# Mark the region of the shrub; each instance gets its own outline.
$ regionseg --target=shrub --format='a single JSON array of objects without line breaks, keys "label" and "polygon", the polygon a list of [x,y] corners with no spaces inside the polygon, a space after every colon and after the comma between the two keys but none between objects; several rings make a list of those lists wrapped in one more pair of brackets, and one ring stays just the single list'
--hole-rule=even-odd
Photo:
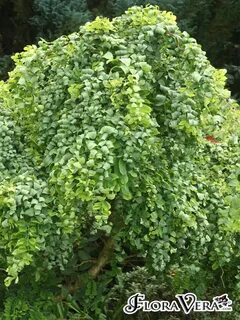
[{"label": "shrub", "polygon": [[120,270],[131,270],[133,266],[143,265],[153,277],[162,274],[172,293],[191,290],[203,297],[226,290],[236,300],[239,295],[239,252],[238,247],[240,194],[239,133],[240,109],[225,88],[225,71],[213,68],[198,44],[185,32],[179,31],[172,13],[159,11],[157,7],[150,6],[144,9],[133,6],[123,16],[110,21],[106,18],[98,18],[82,27],[79,32],[64,36],[50,43],[43,41],[37,46],[28,46],[23,53],[15,55],[16,68],[11,72],[8,82],[1,84],[0,151],[1,176],[0,181],[0,247],[8,275],[5,281],[7,286],[19,280],[26,267],[42,282],[48,269],[59,275],[58,283],[71,293],[81,288],[77,301],[96,319],[106,319],[107,311],[104,307],[104,296]]},{"label": "shrub", "polygon": [[34,10],[34,14],[31,20],[33,24],[37,30],[38,36],[47,39],[54,39],[64,34],[67,34],[78,30],[80,25],[84,24],[91,19],[91,14],[87,7],[86,0],[69,0],[71,1],[63,0],[34,0],[33,4]]}]

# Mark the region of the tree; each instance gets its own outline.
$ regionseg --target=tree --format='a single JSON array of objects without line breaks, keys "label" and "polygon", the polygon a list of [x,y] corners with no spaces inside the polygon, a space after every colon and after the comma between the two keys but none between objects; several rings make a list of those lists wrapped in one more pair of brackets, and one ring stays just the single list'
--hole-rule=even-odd
[{"label": "tree", "polygon": [[55,39],[60,36],[78,30],[79,26],[82,25],[91,19],[91,14],[87,7],[87,3],[86,0],[73,0],[69,1],[63,0],[34,0],[33,3],[34,13],[35,13],[31,19],[32,24],[37,29],[37,33],[38,37],[42,37],[46,39],[51,40]]},{"label": "tree", "polygon": [[7,271],[6,286],[16,287],[13,283],[33,282],[35,277],[41,287],[48,277],[54,278],[56,289],[60,284],[68,293],[75,294],[80,287],[81,296],[77,298],[81,308],[95,319],[107,319],[103,302],[118,273],[132,270],[133,266],[144,266],[151,275],[161,276],[173,293],[190,290],[203,295],[212,293],[213,289],[226,290],[236,298],[239,293],[239,254],[237,239],[239,230],[240,176],[239,153],[239,107],[230,97],[230,92],[225,89],[225,71],[212,67],[197,42],[177,27],[174,14],[159,11],[157,7],[150,6],[146,8],[133,7],[122,16],[111,21],[100,17],[80,28],[80,32],[64,36],[50,43],[41,40],[39,47],[29,46],[14,58],[16,66],[6,83],[1,82],[0,181],[0,238],[1,260]]}]

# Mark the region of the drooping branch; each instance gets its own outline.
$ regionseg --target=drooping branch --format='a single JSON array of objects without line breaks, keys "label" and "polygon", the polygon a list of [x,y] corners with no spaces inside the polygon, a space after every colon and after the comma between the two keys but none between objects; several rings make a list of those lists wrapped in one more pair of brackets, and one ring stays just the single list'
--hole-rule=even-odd
[{"label": "drooping branch", "polygon": [[[99,274],[104,267],[109,261],[114,249],[114,243],[113,238],[108,238],[105,242],[103,247],[97,259],[92,259],[87,261],[88,262],[93,262],[94,264],[87,272],[89,277],[93,279],[95,279]],[[70,294],[74,294],[77,290],[83,286],[86,279],[86,273],[80,275],[72,282],[68,282],[65,286],[65,287]],[[61,300],[65,299],[62,297],[57,297]],[[85,261],[84,260],[81,264],[87,262]]]},{"label": "drooping branch", "polygon": [[101,271],[104,266],[108,263],[111,256],[113,252],[114,248],[114,242],[112,238],[108,238],[105,242],[104,246],[102,250],[99,255],[95,265],[89,270],[89,275],[94,279],[96,278]]}]

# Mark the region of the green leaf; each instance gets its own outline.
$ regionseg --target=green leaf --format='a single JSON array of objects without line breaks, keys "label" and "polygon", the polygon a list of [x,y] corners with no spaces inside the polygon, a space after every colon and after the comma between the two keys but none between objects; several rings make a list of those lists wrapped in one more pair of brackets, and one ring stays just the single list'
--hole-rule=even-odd
[{"label": "green leaf", "polygon": [[131,59],[129,58],[123,57],[119,59],[125,66],[129,67],[131,64]]},{"label": "green leaf", "polygon": [[113,55],[109,50],[106,54],[105,53],[103,57],[108,60],[113,60]]},{"label": "green leaf", "polygon": [[118,163],[119,171],[122,175],[126,175],[127,173],[126,166],[125,162],[121,159],[119,159]]}]

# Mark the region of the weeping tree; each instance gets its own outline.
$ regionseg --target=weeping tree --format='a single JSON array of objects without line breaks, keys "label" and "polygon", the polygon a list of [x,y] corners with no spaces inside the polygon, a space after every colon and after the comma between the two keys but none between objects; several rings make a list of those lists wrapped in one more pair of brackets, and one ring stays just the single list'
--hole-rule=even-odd
[{"label": "weeping tree", "polygon": [[[99,18],[81,27],[79,32],[63,36],[52,42],[41,41],[38,46],[27,46],[24,51],[14,56],[16,66],[6,83],[1,82],[0,129],[0,252],[1,268],[5,270],[5,286],[17,293],[20,286],[36,282],[42,288],[49,274],[55,281],[54,285],[75,296],[82,310],[86,310],[95,319],[105,319],[108,311],[103,303],[112,284],[117,284],[117,274],[129,272],[139,265],[150,275],[160,277],[174,295],[188,289],[205,297],[211,292],[227,291],[236,300],[240,293],[239,254],[240,163],[239,158],[240,113],[238,105],[230,98],[230,92],[225,89],[225,71],[213,68],[201,48],[187,33],[179,31],[173,14],[151,6],[145,8],[133,7],[123,15],[110,21],[106,18]],[[60,294],[58,301],[65,298]]]}]

